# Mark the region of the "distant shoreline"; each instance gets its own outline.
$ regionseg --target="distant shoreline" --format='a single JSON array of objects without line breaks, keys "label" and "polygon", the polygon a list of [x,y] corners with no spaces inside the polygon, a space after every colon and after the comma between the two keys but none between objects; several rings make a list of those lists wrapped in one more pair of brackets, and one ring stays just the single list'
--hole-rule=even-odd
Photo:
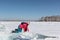
[{"label": "distant shoreline", "polygon": [[37,20],[0,20],[1,21],[17,21],[15,22],[26,21],[37,22],[39,21]]}]

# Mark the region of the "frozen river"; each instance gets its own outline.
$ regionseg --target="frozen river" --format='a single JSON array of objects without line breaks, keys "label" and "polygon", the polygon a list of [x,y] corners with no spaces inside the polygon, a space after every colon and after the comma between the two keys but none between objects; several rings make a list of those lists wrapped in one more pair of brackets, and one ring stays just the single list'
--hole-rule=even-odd
[{"label": "frozen river", "polygon": [[[36,39],[36,37],[30,40],[60,40],[60,22],[30,22],[29,27],[28,25],[30,32],[28,34],[33,36],[36,35],[37,32],[39,35],[49,36],[53,36],[57,38],[47,38],[43,39],[39,38],[41,39]],[[17,28],[18,26],[21,22],[0,22],[0,40],[9,40],[9,36],[13,35],[12,34],[11,31]],[[26,36],[24,33],[25,36],[24,37]],[[31,37],[30,35],[29,37]],[[32,34],[31,35],[31,33],[32,33]],[[21,34],[20,33],[20,35],[21,35]],[[22,35],[23,35],[24,34],[22,34]],[[27,35],[27,36],[28,36],[29,35]]]}]

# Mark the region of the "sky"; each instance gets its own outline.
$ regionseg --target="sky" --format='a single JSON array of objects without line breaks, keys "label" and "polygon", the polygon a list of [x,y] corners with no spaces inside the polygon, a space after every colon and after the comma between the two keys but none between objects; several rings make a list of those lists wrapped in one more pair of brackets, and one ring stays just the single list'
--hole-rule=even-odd
[{"label": "sky", "polygon": [[56,15],[60,15],[60,0],[0,0],[0,19],[37,19],[44,16],[51,16]]}]

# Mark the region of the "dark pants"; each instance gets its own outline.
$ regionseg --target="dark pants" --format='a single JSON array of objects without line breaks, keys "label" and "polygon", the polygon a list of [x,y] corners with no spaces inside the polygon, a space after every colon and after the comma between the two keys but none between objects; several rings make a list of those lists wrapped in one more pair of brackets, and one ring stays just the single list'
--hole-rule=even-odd
[{"label": "dark pants", "polygon": [[22,32],[22,28],[19,28],[18,26],[18,32]]},{"label": "dark pants", "polygon": [[17,29],[15,29],[15,33],[17,33],[22,32],[22,28],[17,27],[19,28]]}]

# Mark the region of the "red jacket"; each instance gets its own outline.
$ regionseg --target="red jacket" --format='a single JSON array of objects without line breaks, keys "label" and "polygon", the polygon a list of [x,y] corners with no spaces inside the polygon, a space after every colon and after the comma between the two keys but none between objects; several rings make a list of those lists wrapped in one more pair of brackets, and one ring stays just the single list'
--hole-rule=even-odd
[{"label": "red jacket", "polygon": [[23,23],[25,24],[20,24],[20,26],[19,27],[24,29],[24,32],[29,31],[28,27],[28,23]]}]

